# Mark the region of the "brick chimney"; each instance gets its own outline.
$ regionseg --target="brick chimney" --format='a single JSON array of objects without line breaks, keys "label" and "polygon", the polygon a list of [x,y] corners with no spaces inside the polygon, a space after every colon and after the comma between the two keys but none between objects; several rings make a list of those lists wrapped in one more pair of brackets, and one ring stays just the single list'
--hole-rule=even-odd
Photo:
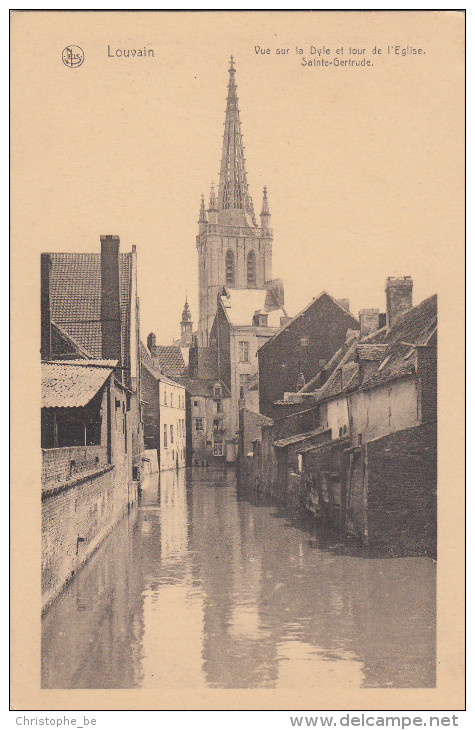
[{"label": "brick chimney", "polygon": [[404,277],[387,277],[385,290],[386,294],[386,305],[387,323],[389,327],[393,326],[399,318],[412,308],[412,297],[413,281],[411,276]]},{"label": "brick chimney", "polygon": [[154,356],[156,353],[156,337],[155,333],[151,332],[147,337],[147,347],[151,355]]},{"label": "brick chimney", "polygon": [[51,360],[51,309],[50,278],[52,262],[49,254],[41,254],[41,344],[41,360]]},{"label": "brick chimney", "polygon": [[363,309],[359,311],[360,329],[360,336],[362,337],[366,336],[379,329],[380,325],[380,320],[379,309]]},{"label": "brick chimney", "polygon": [[337,299],[337,301],[343,309],[348,312],[350,311],[350,302],[348,298],[345,298],[341,299]]},{"label": "brick chimney", "polygon": [[119,273],[119,249],[120,241],[119,236],[111,235],[101,235],[101,314],[102,336],[102,358],[118,360],[122,365],[121,330]]}]

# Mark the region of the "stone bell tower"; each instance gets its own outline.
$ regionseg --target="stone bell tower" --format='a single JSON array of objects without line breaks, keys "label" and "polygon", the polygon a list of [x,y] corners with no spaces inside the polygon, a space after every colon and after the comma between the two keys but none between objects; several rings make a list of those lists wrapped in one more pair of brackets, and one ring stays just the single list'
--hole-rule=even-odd
[{"label": "stone bell tower", "polygon": [[198,252],[199,284],[199,309],[198,344],[202,347],[208,347],[211,329],[217,309],[217,294],[223,286],[237,289],[264,288],[266,283],[272,279],[272,231],[269,226],[270,214],[266,187],[263,192],[263,199],[259,226],[256,221],[252,198],[249,194],[239,112],[234,62],[231,56],[219,183],[217,193],[212,183],[207,211],[202,195],[196,242]]}]

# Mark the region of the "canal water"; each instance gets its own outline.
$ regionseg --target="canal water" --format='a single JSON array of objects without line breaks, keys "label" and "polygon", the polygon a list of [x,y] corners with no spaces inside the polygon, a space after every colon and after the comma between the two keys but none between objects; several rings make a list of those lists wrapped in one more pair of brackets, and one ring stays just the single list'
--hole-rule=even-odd
[{"label": "canal water", "polygon": [[304,517],[293,515],[275,504],[238,493],[234,471],[214,472],[205,468],[147,476],[140,505],[122,520],[45,615],[42,624],[42,687],[47,688],[282,688],[435,687],[436,595],[436,565],[428,558],[376,559],[362,556],[358,549],[344,546]]}]

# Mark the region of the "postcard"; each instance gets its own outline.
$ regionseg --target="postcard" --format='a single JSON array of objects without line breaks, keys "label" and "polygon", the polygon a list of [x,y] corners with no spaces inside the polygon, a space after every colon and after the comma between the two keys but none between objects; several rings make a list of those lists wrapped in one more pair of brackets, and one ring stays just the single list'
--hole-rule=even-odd
[{"label": "postcard", "polygon": [[465,16],[463,11],[45,11],[11,12],[11,183],[12,431],[11,522],[12,709],[17,710],[301,709],[311,711],[464,710],[464,220]]}]

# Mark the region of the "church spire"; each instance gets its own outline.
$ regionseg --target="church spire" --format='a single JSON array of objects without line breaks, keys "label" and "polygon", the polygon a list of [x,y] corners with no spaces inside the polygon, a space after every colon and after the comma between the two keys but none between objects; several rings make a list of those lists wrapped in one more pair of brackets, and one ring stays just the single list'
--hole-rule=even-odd
[{"label": "church spire", "polygon": [[249,196],[244,154],[238,105],[238,99],[236,91],[234,59],[231,55],[230,61],[228,90],[221,163],[218,193],[218,210],[242,210],[252,224],[256,225],[251,202]]}]

